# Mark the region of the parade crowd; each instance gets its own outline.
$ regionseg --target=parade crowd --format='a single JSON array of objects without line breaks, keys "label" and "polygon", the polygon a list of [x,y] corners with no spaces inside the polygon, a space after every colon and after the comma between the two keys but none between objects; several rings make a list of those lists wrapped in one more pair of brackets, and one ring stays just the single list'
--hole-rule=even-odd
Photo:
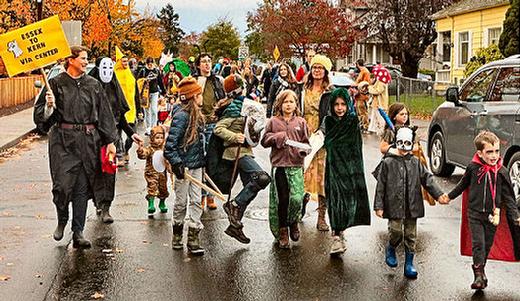
[{"label": "parade crowd", "polygon": [[[87,75],[88,49],[74,45],[64,64],[65,71],[51,79],[35,104],[34,120],[40,131],[49,133],[49,154],[53,199],[57,211],[58,223],[53,235],[55,240],[62,240],[69,217],[69,204],[72,204],[73,248],[90,248],[91,242],[83,236],[88,200],[93,200],[100,218],[105,224],[115,222],[109,211],[115,196],[116,169],[128,168],[132,146],[136,144],[137,159],[146,160],[145,170],[147,214],[153,216],[157,209],[163,214],[168,212],[167,198],[172,194],[172,249],[184,250],[183,237],[187,231],[186,247],[189,253],[202,256],[205,251],[199,235],[204,226],[201,220],[205,207],[212,211],[217,208],[216,199],[221,199],[229,221],[226,234],[247,245],[252,240],[244,234],[243,215],[260,191],[269,187],[269,228],[280,248],[289,249],[291,241],[298,241],[301,236],[299,225],[310,200],[318,201],[317,231],[331,231],[331,255],[336,256],[346,251],[346,231],[351,227],[370,224],[371,212],[366,182],[362,146],[364,135],[379,135],[382,160],[372,174],[378,179],[372,209],[377,217],[388,219],[388,240],[385,251],[385,263],[391,267],[398,267],[396,248],[403,242],[405,253],[404,276],[413,279],[419,275],[414,264],[417,235],[417,219],[425,216],[425,202],[447,204],[465,191],[466,206],[462,210],[467,223],[475,279],[470,287],[483,290],[488,282],[484,268],[500,225],[508,226],[514,243],[520,218],[508,174],[499,156],[500,141],[492,132],[482,132],[475,139],[475,156],[457,186],[451,191],[443,192],[422,160],[422,150],[406,106],[399,102],[389,106],[388,85],[391,80],[389,72],[381,65],[376,65],[370,73],[360,58],[355,65],[360,72],[351,88],[334,87],[331,83],[332,61],[327,57],[308,49],[304,63],[295,71],[289,62],[269,63],[260,71],[249,59],[238,61],[220,58],[214,62],[210,54],[202,53],[186,62],[177,59],[159,63],[151,57],[140,63],[117,48],[115,62],[110,58],[97,58],[93,69]],[[271,171],[264,171],[256,161],[252,149],[259,144],[270,149]],[[232,188],[239,175],[243,187],[237,195],[232,195]],[[146,140],[138,134],[136,127],[140,120],[144,123]],[[170,177],[175,191],[167,190]]]}]

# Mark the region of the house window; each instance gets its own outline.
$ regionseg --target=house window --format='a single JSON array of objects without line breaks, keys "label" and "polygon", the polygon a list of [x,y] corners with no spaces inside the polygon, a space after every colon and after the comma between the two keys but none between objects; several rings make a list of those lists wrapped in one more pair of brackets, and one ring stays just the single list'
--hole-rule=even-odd
[{"label": "house window", "polygon": [[450,62],[451,60],[451,32],[449,31],[447,32],[443,32],[442,35],[442,62]]},{"label": "house window", "polygon": [[499,40],[501,32],[501,28],[491,28],[489,29],[488,30],[488,45],[489,45],[493,44],[498,45]]},{"label": "house window", "polygon": [[469,33],[467,32],[461,32],[463,33],[459,33],[459,61],[459,65],[464,65],[468,62],[469,58]]}]

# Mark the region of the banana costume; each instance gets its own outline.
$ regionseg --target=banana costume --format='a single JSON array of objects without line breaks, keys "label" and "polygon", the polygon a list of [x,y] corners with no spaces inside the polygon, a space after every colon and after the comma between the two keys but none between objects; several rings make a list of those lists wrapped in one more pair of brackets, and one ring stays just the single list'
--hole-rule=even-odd
[{"label": "banana costume", "polygon": [[116,52],[116,63],[114,67],[114,72],[121,87],[125,96],[127,103],[130,109],[129,111],[125,113],[125,118],[129,124],[136,124],[136,104],[135,100],[136,94],[136,81],[130,69],[122,67],[121,59],[125,56],[120,49],[116,46],[115,48]]}]

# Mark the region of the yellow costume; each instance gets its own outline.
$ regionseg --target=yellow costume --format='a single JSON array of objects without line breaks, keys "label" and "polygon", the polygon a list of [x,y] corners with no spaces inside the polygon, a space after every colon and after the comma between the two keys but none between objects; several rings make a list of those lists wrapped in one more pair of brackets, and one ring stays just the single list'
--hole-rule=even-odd
[{"label": "yellow costume", "polygon": [[124,56],[120,49],[116,46],[116,63],[114,67],[114,72],[124,94],[128,105],[130,109],[129,111],[125,113],[125,118],[129,124],[136,124],[136,105],[135,101],[136,91],[136,81],[130,69],[122,66],[121,60]]}]

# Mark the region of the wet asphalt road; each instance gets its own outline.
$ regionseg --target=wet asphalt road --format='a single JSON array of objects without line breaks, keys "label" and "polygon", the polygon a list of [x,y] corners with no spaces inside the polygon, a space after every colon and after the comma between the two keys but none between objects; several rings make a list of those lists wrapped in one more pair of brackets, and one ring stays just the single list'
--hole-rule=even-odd
[{"label": "wet asphalt road", "polygon": [[[392,270],[384,264],[384,246],[386,242],[386,220],[379,219],[372,213],[372,226],[351,228],[346,231],[348,249],[342,256],[334,258],[329,257],[330,233],[321,233],[316,230],[316,203],[309,203],[307,216],[303,219],[301,242],[293,243],[291,250],[281,250],[277,248],[269,231],[267,219],[268,189],[261,192],[246,213],[244,232],[252,239],[251,245],[243,245],[223,233],[227,225],[227,219],[222,209],[205,213],[203,220],[205,227],[201,237],[207,254],[202,257],[193,257],[170,248],[171,232],[170,214],[156,214],[152,221],[146,217],[145,184],[143,177],[144,161],[132,160],[129,170],[118,173],[117,196],[111,214],[117,219],[113,225],[105,225],[98,221],[91,204],[85,234],[93,243],[93,249],[83,251],[72,249],[70,232],[61,242],[54,242],[51,235],[56,223],[54,207],[51,200],[47,150],[47,141],[44,139],[33,144],[33,148],[0,165],[0,300],[93,300],[103,294],[102,300],[520,300],[520,268],[519,264],[490,261],[487,266],[489,285],[484,294],[475,294],[468,288],[472,280],[471,258],[459,256],[459,235],[460,199],[455,200],[448,206],[426,207],[426,217],[418,221],[418,250],[415,261],[419,274],[418,280],[407,280],[403,275],[403,248],[399,249],[399,267]],[[371,198],[374,193],[375,181],[370,174],[380,158],[377,138],[366,135],[364,149],[366,177]],[[462,170],[457,168],[456,174],[447,180],[437,179],[445,190],[451,189],[461,176]],[[260,147],[255,150],[260,165],[269,170],[268,152]],[[167,201],[171,208],[173,196]]]}]

